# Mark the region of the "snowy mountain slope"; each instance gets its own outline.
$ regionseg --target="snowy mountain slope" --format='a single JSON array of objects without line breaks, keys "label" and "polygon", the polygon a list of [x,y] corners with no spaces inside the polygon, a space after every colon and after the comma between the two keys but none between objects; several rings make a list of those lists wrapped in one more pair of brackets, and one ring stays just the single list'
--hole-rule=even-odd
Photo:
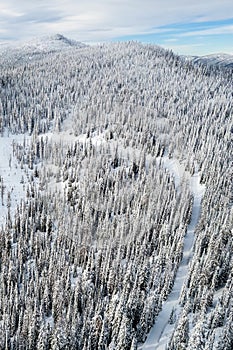
[{"label": "snowy mountain slope", "polygon": [[[0,137],[0,180],[1,192],[0,225],[4,224],[6,220],[8,220],[9,216],[14,216],[18,207],[20,206],[22,202],[26,201],[27,192],[30,181],[30,176],[33,172],[18,162],[16,155],[16,151],[17,147],[27,149],[27,148],[31,141],[31,137],[28,135],[21,135],[23,134],[15,135],[7,135],[6,133]],[[37,181],[33,183],[36,185]]]},{"label": "snowy mountain slope", "polygon": [[11,64],[20,63],[41,59],[46,55],[53,53],[60,52],[67,50],[74,49],[80,49],[86,47],[86,45],[80,42],[73,40],[67,38],[60,34],[55,34],[57,35],[53,35],[36,38],[32,40],[20,43],[16,45],[12,45],[0,47],[0,59],[5,63],[9,62]]},{"label": "snowy mountain slope", "polygon": [[215,65],[228,68],[233,68],[233,55],[232,55],[221,53],[217,54],[212,54],[204,56],[186,56],[188,59],[195,63],[198,63],[211,65]]},{"label": "snowy mountain slope", "polygon": [[[1,190],[3,187],[3,193],[1,197],[1,206],[0,225],[3,224],[8,216],[8,210],[10,209],[12,216],[16,209],[17,205],[19,205],[21,200],[25,200],[25,180],[27,183],[25,172],[20,167],[18,163],[15,159],[13,153],[13,146],[14,140],[19,142],[20,140],[23,144],[23,138],[22,134],[17,137],[9,137],[5,135],[4,137],[0,137],[0,151],[1,149],[0,158],[0,164]],[[10,207],[8,206],[10,201]]]},{"label": "snowy mountain slope", "polygon": [[[142,343],[172,350],[215,349],[232,350],[232,326],[233,258],[231,223],[231,154],[232,76],[224,70],[189,64],[171,52],[154,46],[130,42],[78,49],[74,47],[39,55],[37,60],[20,60],[16,66],[1,61],[0,70],[0,175],[3,179],[4,205],[0,205],[1,224],[0,231],[0,301],[1,309],[0,332],[0,348],[57,349],[61,348],[97,350],[101,349],[122,350],[134,350]],[[149,336],[150,329],[155,338]]]},{"label": "snowy mountain slope", "polygon": [[32,40],[20,44],[17,48],[18,50],[32,52],[32,53],[41,52],[45,53],[58,51],[72,47],[75,48],[82,48],[86,46],[86,45],[80,42],[70,39],[69,39],[64,36],[60,34],[55,34],[55,35],[40,37],[42,38],[36,38]]}]

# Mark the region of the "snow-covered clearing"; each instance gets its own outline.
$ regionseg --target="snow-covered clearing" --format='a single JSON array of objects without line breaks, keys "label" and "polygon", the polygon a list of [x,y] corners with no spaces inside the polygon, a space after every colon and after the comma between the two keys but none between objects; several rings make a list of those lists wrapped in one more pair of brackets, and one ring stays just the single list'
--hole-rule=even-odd
[{"label": "snow-covered clearing", "polygon": [[[30,138],[29,136],[21,135],[9,135],[5,134],[4,136],[0,137],[0,176],[1,180],[0,184],[3,191],[3,197],[1,194],[0,209],[0,224],[3,224],[5,222],[8,212],[8,208],[10,204],[10,213],[12,214],[20,203],[21,199],[24,199],[26,195],[26,188],[25,181],[27,176],[25,173],[24,169],[21,168],[17,160],[14,156],[13,151],[13,143],[19,143],[22,145],[28,142]],[[9,193],[10,197],[7,197]]]},{"label": "snow-covered clearing", "polygon": [[190,259],[192,259],[192,251],[194,240],[194,230],[199,218],[201,206],[201,201],[205,191],[205,186],[200,183],[200,176],[196,172],[192,177],[189,172],[185,171],[184,166],[176,159],[170,159],[166,156],[157,160],[162,162],[163,166],[173,174],[177,191],[179,189],[182,178],[188,180],[190,189],[194,197],[191,219],[190,223],[188,226],[186,235],[184,241],[183,257],[181,263],[177,272],[173,288],[168,298],[164,303],[161,311],[158,316],[154,325],[149,333],[145,343],[138,349],[147,350],[153,350],[157,349],[161,350],[165,349],[171,335],[175,326],[175,321],[173,324],[169,324],[169,319],[173,311],[175,313],[174,317],[177,318],[181,310],[179,303],[180,294],[188,272]]}]

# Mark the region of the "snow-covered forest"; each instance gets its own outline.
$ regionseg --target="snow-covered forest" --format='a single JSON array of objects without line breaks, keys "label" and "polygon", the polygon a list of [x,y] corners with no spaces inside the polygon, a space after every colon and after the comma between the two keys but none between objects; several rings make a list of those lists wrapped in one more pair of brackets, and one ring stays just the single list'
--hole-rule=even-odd
[{"label": "snow-covered forest", "polygon": [[34,56],[23,49],[0,55],[0,244],[0,349],[56,350],[60,349],[103,350],[165,349],[170,350],[231,350],[233,346],[233,298],[232,181],[232,139],[233,87],[232,70],[223,67],[195,64],[159,47],[132,42],[107,44],[98,46],[66,45],[60,35],[61,50],[37,52]]}]

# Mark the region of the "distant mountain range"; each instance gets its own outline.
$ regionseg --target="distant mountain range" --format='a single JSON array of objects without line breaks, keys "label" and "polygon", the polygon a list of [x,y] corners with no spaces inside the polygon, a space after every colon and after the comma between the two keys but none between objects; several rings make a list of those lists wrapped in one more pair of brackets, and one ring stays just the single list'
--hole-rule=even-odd
[{"label": "distant mountain range", "polygon": [[198,63],[210,65],[215,65],[223,67],[232,68],[233,68],[233,55],[221,53],[217,53],[219,54],[212,54],[204,56],[186,56],[186,58],[187,58],[195,63]]}]

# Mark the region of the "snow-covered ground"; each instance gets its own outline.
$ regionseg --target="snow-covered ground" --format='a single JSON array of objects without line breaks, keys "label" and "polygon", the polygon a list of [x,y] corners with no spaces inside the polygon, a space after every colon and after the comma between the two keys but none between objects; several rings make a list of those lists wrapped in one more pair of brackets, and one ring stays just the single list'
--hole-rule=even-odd
[{"label": "snow-covered ground", "polygon": [[[194,239],[194,231],[199,217],[201,205],[201,201],[205,190],[204,186],[200,184],[200,177],[197,172],[192,176],[177,159],[165,156],[157,159],[174,177],[175,184],[177,191],[181,191],[181,181],[188,181],[190,190],[193,194],[194,198],[191,221],[188,227],[184,242],[183,258],[177,273],[173,288],[168,298],[164,303],[161,311],[154,326],[148,335],[146,342],[139,348],[143,350],[164,349],[173,331],[175,324],[170,325],[169,320],[172,310],[177,318],[181,310],[179,303],[179,299],[183,284],[188,273],[189,262],[192,257],[192,251]],[[6,219],[8,211],[7,202],[8,193],[10,193],[10,208],[11,214],[15,211],[18,204],[26,197],[27,175],[16,159],[13,152],[13,142],[26,145],[30,138],[23,135],[19,135],[7,136],[0,137],[0,175],[3,180],[4,191],[3,202],[0,203],[0,224],[4,223]],[[71,131],[71,117],[63,125],[61,132],[48,133],[44,135],[56,142],[70,143],[76,140],[80,142],[87,142],[86,134],[75,136]],[[104,135],[92,134],[91,139],[92,143],[97,145],[106,142]]]},{"label": "snow-covered ground", "polygon": [[[0,184],[1,190],[3,185],[3,202],[1,195],[0,204],[0,224],[4,223],[7,217],[9,204],[10,204],[10,213],[12,214],[20,203],[21,199],[24,199],[26,195],[26,187],[25,182],[27,183],[26,175],[24,169],[22,169],[17,160],[14,156],[13,151],[13,143],[16,142],[21,144],[25,143],[29,140],[30,136],[18,135],[10,135],[8,136],[5,132],[4,136],[0,137],[0,176],[1,180]],[[10,198],[8,198],[8,194],[10,194]]]},{"label": "snow-covered ground", "polygon": [[181,263],[177,272],[173,288],[168,298],[164,303],[161,311],[158,316],[154,325],[149,333],[145,343],[141,346],[139,346],[139,349],[144,350],[156,350],[154,349],[164,350],[175,327],[175,323],[171,324],[168,322],[172,312],[174,312],[173,317],[177,318],[181,310],[179,303],[180,294],[188,272],[190,259],[192,259],[192,251],[194,240],[194,230],[199,218],[201,206],[201,201],[205,191],[205,186],[200,183],[200,176],[196,172],[192,177],[189,172],[185,171],[184,166],[176,159],[169,159],[166,155],[162,160],[162,165],[173,174],[177,190],[179,190],[180,184],[183,178],[189,181],[189,186],[194,198],[194,199],[190,224],[188,226],[186,235],[184,241],[183,257]]},{"label": "snow-covered ground", "polygon": [[17,42],[1,45],[0,46],[0,58],[6,65],[8,61],[12,63],[16,63],[22,61],[30,61],[35,60],[51,53],[59,52],[63,52],[70,49],[81,49],[87,47],[87,45],[83,43],[73,40],[67,38],[60,34],[54,34],[56,35],[51,35],[35,38],[29,41],[23,42]]}]

